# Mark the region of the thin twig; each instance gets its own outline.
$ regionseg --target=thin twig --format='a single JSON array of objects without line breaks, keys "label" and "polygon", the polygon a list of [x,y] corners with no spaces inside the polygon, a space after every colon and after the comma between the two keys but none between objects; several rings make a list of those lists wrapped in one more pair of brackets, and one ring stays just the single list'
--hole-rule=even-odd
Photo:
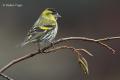
[{"label": "thin twig", "polygon": [[9,80],[15,80],[10,77],[2,73],[0,73],[0,77],[1,76],[6,79]]},{"label": "thin twig", "polygon": [[110,37],[98,39],[95,41],[107,41],[115,39],[120,39],[120,36],[116,36],[118,37]]},{"label": "thin twig", "polygon": [[106,44],[102,42],[98,42],[105,47],[106,47],[113,52],[111,53],[114,54],[115,54],[115,50],[113,48]]},{"label": "thin twig", "polygon": [[79,49],[81,48],[78,49],[73,47],[67,46],[59,46],[61,47],[57,47],[53,49],[51,49],[45,52],[48,53],[52,52],[62,49],[68,49],[72,50],[74,54],[76,54],[78,61],[81,67],[82,68],[85,75],[84,79],[85,77],[85,80],[88,80],[88,74],[89,74],[87,61],[85,59],[82,55],[82,53],[81,55],[79,51],[82,51],[90,55],[91,56],[93,56],[91,53],[84,49]]},{"label": "thin twig", "polygon": [[[82,51],[88,54],[88,55],[93,56],[88,50],[84,49],[77,49],[78,51]],[[79,55],[80,55],[80,54],[79,53]]]},{"label": "thin twig", "polygon": [[[57,47],[50,49],[44,52],[47,53],[54,52],[58,50],[68,48],[66,49],[71,49],[77,51],[82,51],[86,53],[91,56],[93,56],[90,52],[85,49],[79,48],[80,49],[73,48],[75,47],[64,46],[61,46]],[[80,55],[80,54],[79,53],[79,55]]]}]

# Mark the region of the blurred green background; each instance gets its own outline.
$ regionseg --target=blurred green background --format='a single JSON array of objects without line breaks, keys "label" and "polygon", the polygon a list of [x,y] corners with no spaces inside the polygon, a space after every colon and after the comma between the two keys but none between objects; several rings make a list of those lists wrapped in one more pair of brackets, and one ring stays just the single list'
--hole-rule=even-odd
[{"label": "blurred green background", "polygon": [[[36,51],[36,47],[34,44],[30,44],[24,47],[17,47],[24,39],[29,29],[34,23],[37,19],[40,14],[44,9],[49,7],[56,8],[61,16],[63,17],[58,20],[59,26],[59,30],[56,39],[63,37],[78,36],[84,37],[95,38],[95,39],[113,36],[120,36],[120,1],[118,0],[0,0],[0,68],[1,68],[9,62],[14,59],[29,53],[35,52]],[[5,73],[14,78],[17,80],[83,80],[81,75],[81,70],[78,63],[76,58],[72,53],[71,51],[67,50],[61,50],[54,53],[49,54],[45,55],[38,55],[30,59],[17,64],[7,70]],[[87,55],[84,55],[87,61],[88,61],[90,73],[89,78],[89,80],[120,80],[120,44],[120,40],[114,40],[108,42],[116,51],[116,55],[112,55],[110,51],[103,47],[99,45],[92,43],[80,41],[81,42],[74,42],[76,41],[72,42],[74,43],[68,42],[64,44],[71,45],[72,45],[78,48],[84,48],[88,50],[95,55],[93,56],[95,57],[91,57]],[[4,7],[3,4],[21,4],[24,6],[20,7],[15,6],[13,7]]]}]

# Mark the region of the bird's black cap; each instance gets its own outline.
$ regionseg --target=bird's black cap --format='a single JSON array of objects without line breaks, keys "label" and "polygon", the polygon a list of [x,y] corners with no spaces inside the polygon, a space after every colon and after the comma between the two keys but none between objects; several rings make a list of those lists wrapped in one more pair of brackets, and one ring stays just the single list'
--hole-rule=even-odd
[{"label": "bird's black cap", "polygon": [[55,15],[57,12],[55,8],[48,8],[48,10],[52,11]]}]

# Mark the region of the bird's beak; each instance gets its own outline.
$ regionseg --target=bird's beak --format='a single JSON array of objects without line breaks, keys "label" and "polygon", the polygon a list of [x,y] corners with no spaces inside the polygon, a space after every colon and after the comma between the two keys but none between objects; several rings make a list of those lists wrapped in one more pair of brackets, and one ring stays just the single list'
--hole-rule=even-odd
[{"label": "bird's beak", "polygon": [[58,17],[62,17],[57,13],[55,16]]}]

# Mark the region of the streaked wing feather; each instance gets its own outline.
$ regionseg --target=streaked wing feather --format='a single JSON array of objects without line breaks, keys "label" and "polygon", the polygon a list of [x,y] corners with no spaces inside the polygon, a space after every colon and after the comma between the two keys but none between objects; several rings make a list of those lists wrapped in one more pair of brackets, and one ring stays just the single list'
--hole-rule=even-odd
[{"label": "streaked wing feather", "polygon": [[[26,40],[29,41],[35,39],[37,37],[39,37],[43,35],[50,30],[54,29],[56,25],[56,24],[57,23],[52,20],[47,19],[40,16],[38,20],[37,20],[33,26],[33,28],[32,26],[27,34],[27,36]],[[50,28],[46,30],[46,29],[40,27],[46,27]]]}]

